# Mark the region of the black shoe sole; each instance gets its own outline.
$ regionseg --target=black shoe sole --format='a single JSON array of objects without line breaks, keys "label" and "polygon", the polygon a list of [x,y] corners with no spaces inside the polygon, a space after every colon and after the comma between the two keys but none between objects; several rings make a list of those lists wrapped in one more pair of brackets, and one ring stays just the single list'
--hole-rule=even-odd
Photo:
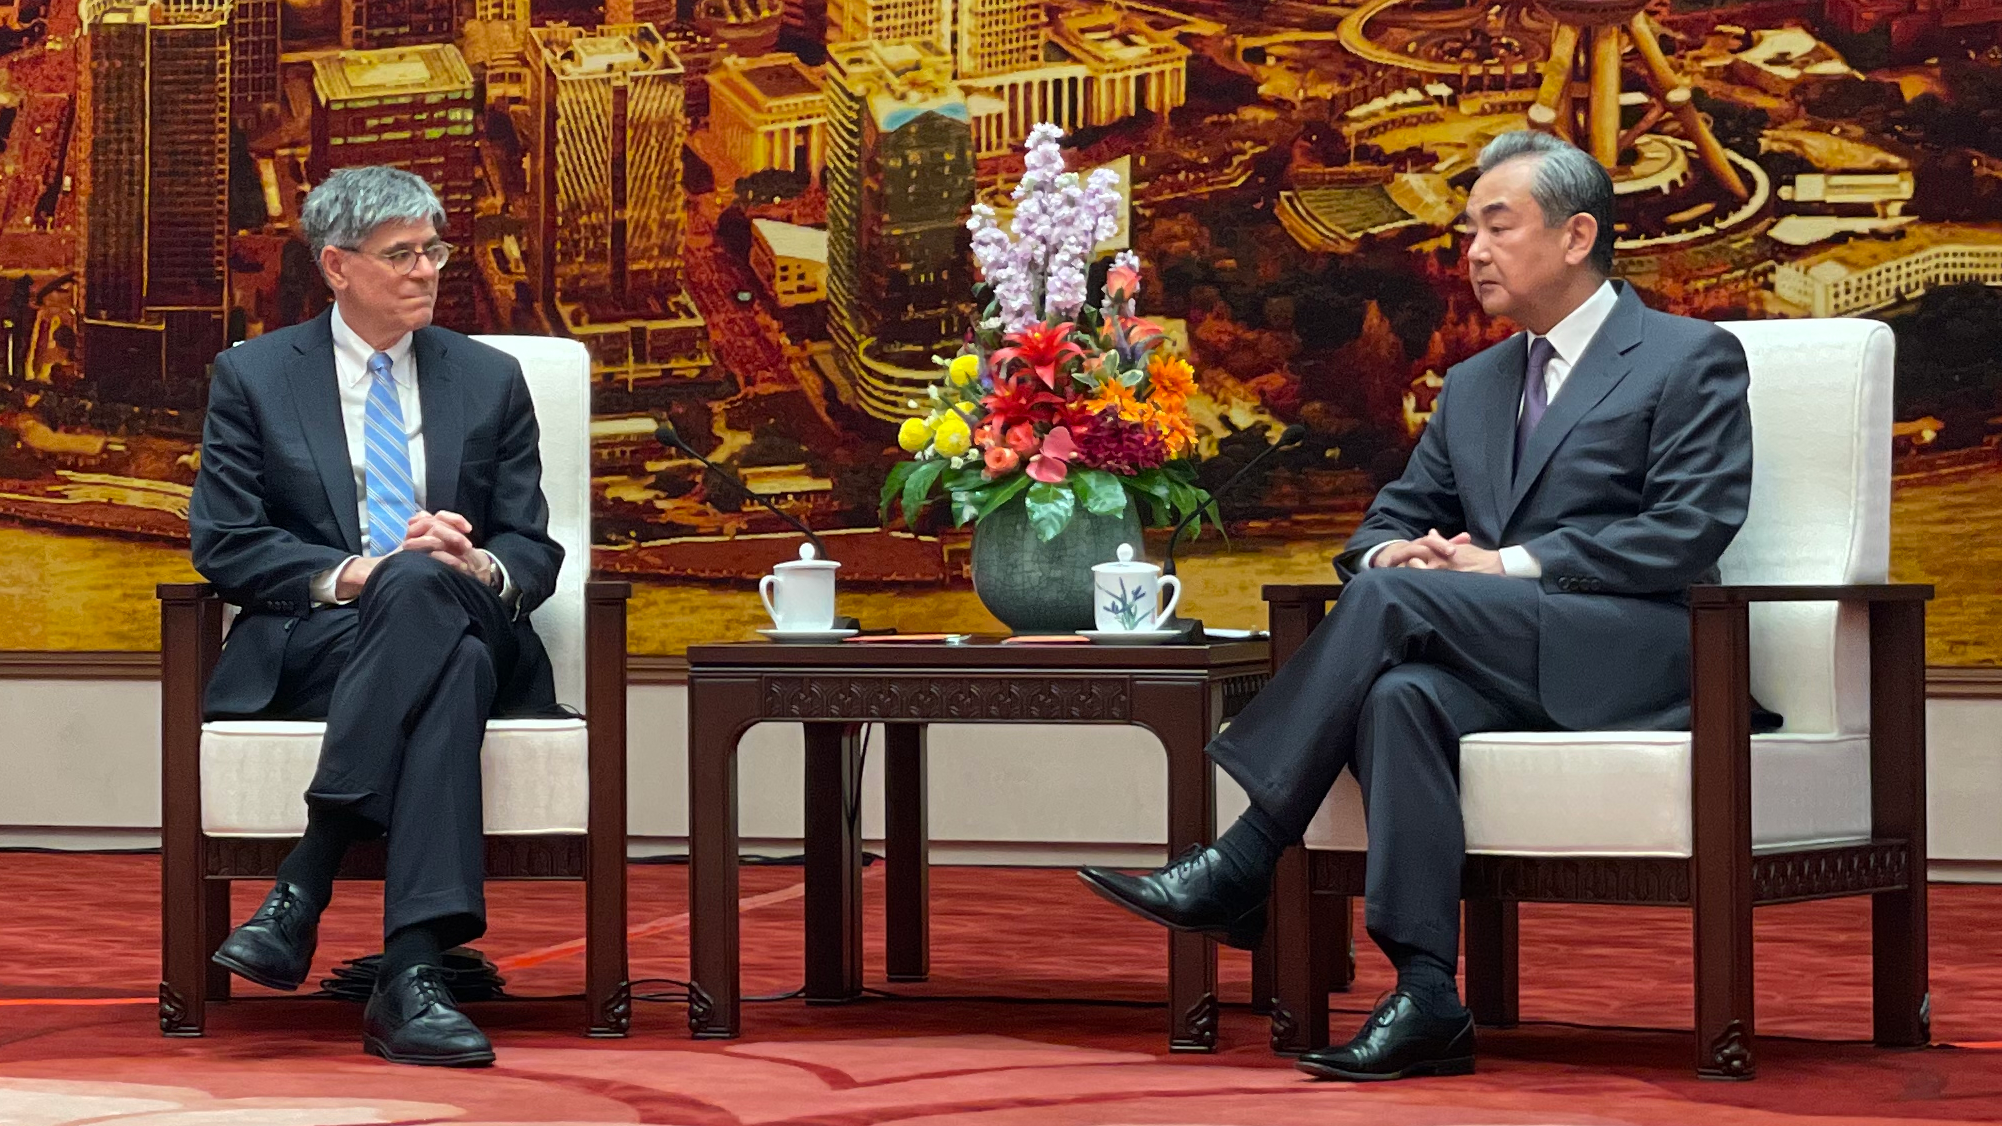
[{"label": "black shoe sole", "polygon": [[249,981],[270,988],[288,992],[296,991],[304,981],[303,977],[297,980],[288,981],[267,975],[220,950],[210,956],[212,962]]},{"label": "black shoe sole", "polygon": [[1442,1060],[1418,1061],[1396,1072],[1357,1072],[1305,1060],[1296,1060],[1296,1068],[1317,1078],[1356,1082],[1392,1081],[1409,1078],[1465,1076],[1475,1073],[1475,1057],[1469,1056]]},{"label": "black shoe sole", "polygon": [[1179,933],[1200,934],[1237,949],[1256,950],[1262,943],[1266,920],[1266,905],[1261,903],[1232,922],[1219,926],[1192,926],[1171,922],[1131,902],[1082,871],[1077,874],[1083,883],[1102,898],[1141,918]]},{"label": "black shoe sole", "polygon": [[490,1066],[496,1061],[495,1053],[490,1049],[447,1056],[439,1055],[416,1056],[393,1053],[376,1038],[365,1035],[363,1043],[365,1052],[393,1063],[422,1066],[467,1067]]}]

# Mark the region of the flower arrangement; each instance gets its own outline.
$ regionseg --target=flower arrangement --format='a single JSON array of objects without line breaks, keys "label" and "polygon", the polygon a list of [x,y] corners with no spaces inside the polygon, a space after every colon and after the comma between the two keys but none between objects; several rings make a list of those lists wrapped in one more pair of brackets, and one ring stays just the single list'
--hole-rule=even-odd
[{"label": "flower arrangement", "polygon": [[1122,251],[1108,270],[1100,306],[1086,306],[1092,248],[1117,230],[1117,173],[1102,168],[1083,178],[1065,169],[1059,128],[1045,122],[1028,137],[1025,174],[1013,193],[1015,211],[1007,232],[998,227],[993,209],[978,203],[968,224],[986,306],[957,356],[936,358],[943,369],[918,414],[901,423],[898,445],[914,457],[893,467],[881,494],[884,517],[899,498],[908,524],[935,490],[949,497],[954,525],[976,523],[1021,493],[1037,536],[1047,542],[1068,526],[1079,506],[1100,516],[1122,516],[1131,502],[1153,523],[1166,524],[1194,512],[1207,500],[1188,461],[1197,440],[1187,401],[1196,388],[1188,361],[1172,353],[1160,328],[1134,314],[1140,281],[1138,256]]}]

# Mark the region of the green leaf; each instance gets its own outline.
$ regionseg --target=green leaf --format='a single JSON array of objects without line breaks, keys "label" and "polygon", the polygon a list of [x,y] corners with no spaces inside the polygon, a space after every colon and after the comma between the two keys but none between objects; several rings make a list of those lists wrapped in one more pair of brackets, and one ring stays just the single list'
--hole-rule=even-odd
[{"label": "green leaf", "polygon": [[1119,479],[1111,473],[1096,469],[1072,468],[1069,475],[1077,498],[1082,501],[1088,511],[1097,515],[1118,517],[1124,514],[1128,502],[1126,492]]},{"label": "green leaf", "polygon": [[1028,487],[1033,481],[1024,473],[1017,473],[983,493],[979,508],[973,517],[976,521],[984,518]]},{"label": "green leaf", "polygon": [[912,473],[916,471],[921,463],[913,461],[900,461],[893,465],[881,490],[879,506],[879,518],[887,522],[892,501],[897,496]]},{"label": "green leaf", "polygon": [[1061,483],[1036,482],[1027,489],[1026,504],[1031,524],[1040,540],[1048,543],[1067,526],[1073,514],[1076,501],[1071,485],[1067,482]]},{"label": "green leaf", "polygon": [[968,521],[976,518],[986,490],[963,490],[949,492],[951,517],[955,527],[964,526]]},{"label": "green leaf", "polygon": [[935,459],[920,463],[904,484],[902,497],[903,515],[907,527],[915,527],[917,517],[923,506],[927,493],[949,463],[943,460]]},{"label": "green leaf", "polygon": [[957,493],[973,492],[984,488],[989,482],[977,458],[974,462],[955,471],[945,479],[944,486],[947,491]]},{"label": "green leaf", "polygon": [[1160,469],[1148,469],[1126,479],[1129,486],[1164,502],[1170,501],[1172,479]]}]

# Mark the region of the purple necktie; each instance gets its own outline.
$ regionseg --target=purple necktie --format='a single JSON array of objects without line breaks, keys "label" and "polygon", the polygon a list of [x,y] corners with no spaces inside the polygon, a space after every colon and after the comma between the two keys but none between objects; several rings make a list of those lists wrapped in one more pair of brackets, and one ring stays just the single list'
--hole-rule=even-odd
[{"label": "purple necktie", "polygon": [[1554,347],[1547,337],[1536,336],[1529,347],[1523,406],[1516,431],[1515,452],[1516,463],[1519,467],[1530,437],[1546,411],[1548,403],[1545,379],[1546,366],[1555,356]]}]

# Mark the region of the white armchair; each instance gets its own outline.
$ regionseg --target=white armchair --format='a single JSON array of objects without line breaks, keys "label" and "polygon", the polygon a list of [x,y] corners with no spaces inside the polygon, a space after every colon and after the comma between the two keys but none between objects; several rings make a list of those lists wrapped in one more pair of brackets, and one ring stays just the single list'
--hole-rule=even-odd
[{"label": "white armchair", "polygon": [[[590,581],[590,362],[584,346],[573,340],[517,336],[477,338],[518,358],[535,405],[550,533],[566,550],[556,591],[533,615],[552,662],[557,700],[582,714],[576,719],[497,719],[490,722],[481,760],[489,879],[576,879],[585,882],[585,1001],[588,1035],[623,1036],[631,1017],[626,965],[625,613],[630,584]],[[203,693],[221,647],[228,611],[206,583],[160,586],[162,609],[162,779],[163,965],[159,1017],[164,1035],[201,1036],[206,1002],[227,1000],[231,977],[207,960],[229,931],[229,881],[269,878],[305,828],[305,791],[313,773],[326,725],[317,722],[203,721]],[[381,878],[382,848],[373,841],[354,848],[340,872],[343,878]]]},{"label": "white armchair", "polygon": [[[1723,584],[1692,588],[1692,732],[1494,732],[1462,739],[1460,777],[1468,854],[1464,883],[1467,1000],[1479,1022],[1505,1026],[1516,1022],[1516,904],[1522,900],[1690,906],[1694,911],[1697,1070],[1706,1077],[1753,1077],[1752,907],[1861,893],[1873,896],[1875,1038],[1880,1045],[1921,1045],[1928,1039],[1924,819],[1924,605],[1931,587],[1888,584],[1893,336],[1880,322],[1846,319],[1727,323],[1748,351],[1755,452],[1753,494],[1747,522],[1721,563]],[[1361,894],[1365,837],[1359,788],[1345,772],[1277,877],[1267,966],[1274,1050],[1300,1051],[1327,1043],[1327,993],[1349,982],[1350,897]],[[1338,586],[1267,586],[1276,668],[1308,635]],[[1749,696],[1785,717],[1780,731],[1750,734]]]}]

